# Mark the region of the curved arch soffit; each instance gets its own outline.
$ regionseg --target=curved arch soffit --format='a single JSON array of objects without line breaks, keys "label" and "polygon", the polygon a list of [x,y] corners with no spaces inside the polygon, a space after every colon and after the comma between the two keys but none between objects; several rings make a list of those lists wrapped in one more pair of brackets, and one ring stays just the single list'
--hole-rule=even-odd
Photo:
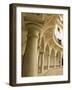
[{"label": "curved arch soffit", "polygon": [[42,36],[41,43],[41,49],[45,50],[44,49],[44,38]]},{"label": "curved arch soffit", "polygon": [[45,48],[45,52],[48,53],[49,53],[49,48],[48,43]]},{"label": "curved arch soffit", "polygon": [[56,57],[61,57],[61,52],[59,51],[56,53]]},{"label": "curved arch soffit", "polygon": [[56,49],[52,48],[51,53],[52,56],[55,56],[55,50]]}]

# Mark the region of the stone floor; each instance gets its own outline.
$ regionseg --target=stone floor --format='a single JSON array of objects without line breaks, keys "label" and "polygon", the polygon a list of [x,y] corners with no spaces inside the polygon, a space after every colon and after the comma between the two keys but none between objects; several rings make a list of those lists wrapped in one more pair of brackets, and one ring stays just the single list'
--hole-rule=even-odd
[{"label": "stone floor", "polygon": [[63,73],[63,67],[56,67],[52,68],[47,69],[49,70],[44,70],[44,73],[39,73],[39,76],[46,76],[51,75],[49,76],[54,75],[62,75]]}]

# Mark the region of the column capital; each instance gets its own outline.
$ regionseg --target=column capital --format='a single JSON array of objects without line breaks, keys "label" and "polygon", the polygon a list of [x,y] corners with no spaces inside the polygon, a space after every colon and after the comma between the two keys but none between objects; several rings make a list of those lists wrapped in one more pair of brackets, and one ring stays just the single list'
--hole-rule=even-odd
[{"label": "column capital", "polygon": [[41,27],[33,23],[30,23],[26,25],[27,30],[28,32],[28,36],[29,38],[34,37],[38,38],[39,32],[41,31]]},{"label": "column capital", "polygon": [[50,56],[50,54],[47,55]]},{"label": "column capital", "polygon": [[44,54],[44,50],[43,52],[41,49],[40,54]]},{"label": "column capital", "polygon": [[57,55],[54,56],[57,57]]},{"label": "column capital", "polygon": [[37,32],[34,30],[30,31],[32,30],[29,30],[28,33],[27,37],[30,38],[38,38],[38,32]]}]

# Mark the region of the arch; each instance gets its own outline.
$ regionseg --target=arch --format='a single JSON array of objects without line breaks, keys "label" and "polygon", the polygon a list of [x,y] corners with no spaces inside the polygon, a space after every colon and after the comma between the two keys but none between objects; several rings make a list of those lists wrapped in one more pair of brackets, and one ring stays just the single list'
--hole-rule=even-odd
[{"label": "arch", "polygon": [[51,50],[50,61],[50,67],[54,67],[55,63],[55,50],[53,49]]},{"label": "arch", "polygon": [[61,63],[60,64],[63,68],[63,62],[64,64],[63,60],[65,58],[63,57],[63,53],[61,53]]},{"label": "arch", "polygon": [[49,48],[48,43],[45,49],[44,58],[44,70],[47,70],[48,68],[48,58],[49,52]]},{"label": "arch", "polygon": [[62,57],[61,66],[63,66],[63,55]]},{"label": "arch", "polygon": [[38,73],[41,73],[42,71],[42,65],[44,52],[44,38],[42,37],[41,41],[39,54],[38,59]]},{"label": "arch", "polygon": [[56,55],[56,66],[60,66],[62,61],[61,54],[61,52],[59,50]]},{"label": "arch", "polygon": [[42,53],[39,52],[38,61],[38,73],[41,73],[42,71],[42,61],[43,57]]},{"label": "arch", "polygon": [[42,36],[41,43],[41,51],[44,51],[44,38]]},{"label": "arch", "polygon": [[38,35],[38,50],[40,46],[40,32]]}]

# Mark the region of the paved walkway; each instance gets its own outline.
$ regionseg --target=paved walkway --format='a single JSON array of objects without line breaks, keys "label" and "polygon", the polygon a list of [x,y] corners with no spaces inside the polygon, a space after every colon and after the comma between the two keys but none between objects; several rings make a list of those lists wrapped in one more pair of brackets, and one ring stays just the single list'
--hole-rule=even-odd
[{"label": "paved walkway", "polygon": [[63,67],[59,67],[55,68],[56,67],[52,68],[47,69],[49,70],[44,70],[44,73],[39,74],[39,76],[43,76],[54,75],[62,75],[63,73]]}]

